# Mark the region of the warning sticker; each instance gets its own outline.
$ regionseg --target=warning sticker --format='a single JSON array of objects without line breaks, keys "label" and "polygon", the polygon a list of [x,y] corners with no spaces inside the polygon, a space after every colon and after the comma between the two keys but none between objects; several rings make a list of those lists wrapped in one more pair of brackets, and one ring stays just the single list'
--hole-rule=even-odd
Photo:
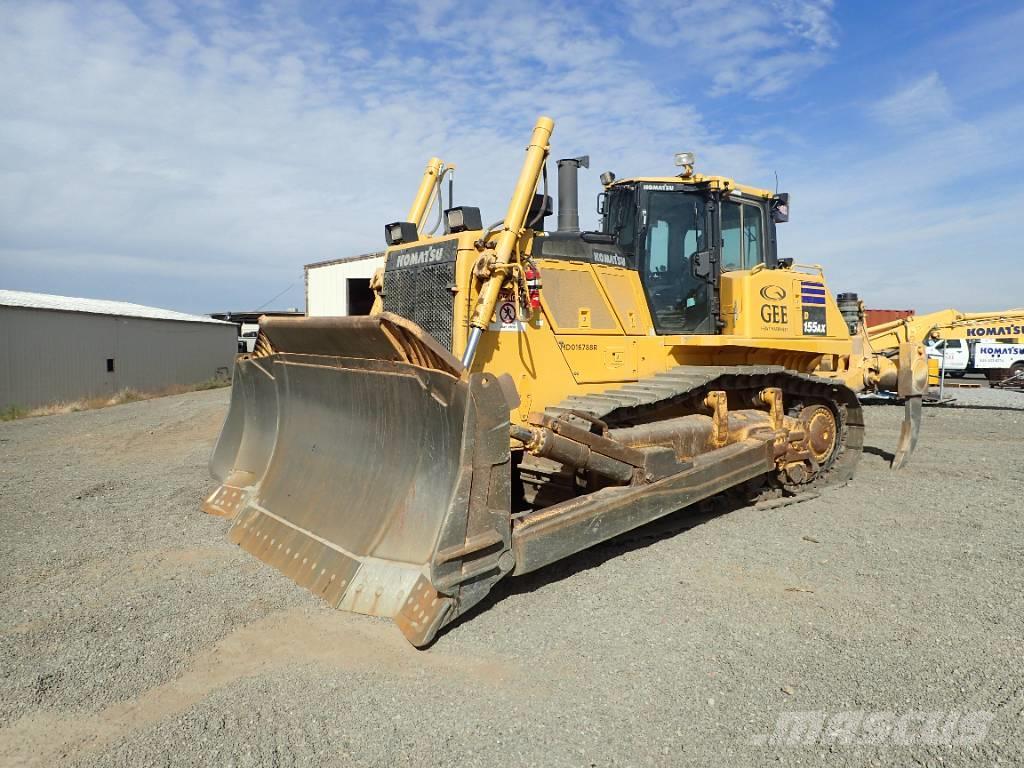
[{"label": "warning sticker", "polygon": [[489,330],[505,331],[513,331],[518,332],[523,330],[523,323],[518,320],[518,311],[516,305],[513,301],[503,299],[498,305],[495,312],[495,317],[489,327]]}]

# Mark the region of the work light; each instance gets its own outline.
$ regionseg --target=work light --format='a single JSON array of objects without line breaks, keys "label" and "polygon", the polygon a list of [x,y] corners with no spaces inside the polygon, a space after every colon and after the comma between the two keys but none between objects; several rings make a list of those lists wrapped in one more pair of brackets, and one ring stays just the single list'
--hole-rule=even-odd
[{"label": "work light", "polygon": [[418,240],[418,234],[416,225],[411,222],[395,222],[385,226],[385,234],[387,245],[391,246],[403,244]]},{"label": "work light", "polygon": [[445,214],[447,227],[447,231],[451,233],[478,230],[482,229],[482,221],[480,209],[476,207],[466,206],[460,206],[446,210]]}]

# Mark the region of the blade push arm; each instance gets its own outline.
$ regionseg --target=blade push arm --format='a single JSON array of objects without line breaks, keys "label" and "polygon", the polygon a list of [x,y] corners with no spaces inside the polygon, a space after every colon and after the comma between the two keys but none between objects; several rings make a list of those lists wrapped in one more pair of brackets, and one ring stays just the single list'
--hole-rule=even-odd
[{"label": "blade push arm", "polygon": [[416,225],[418,231],[422,232],[423,220],[432,200],[446,166],[440,158],[431,156],[424,172],[422,180],[408,214],[407,221]]},{"label": "blade push arm", "polygon": [[555,123],[548,117],[540,117],[535,124],[526,156],[501,229],[495,238],[493,251],[483,254],[490,271],[481,288],[479,298],[469,322],[470,334],[462,360],[464,366],[469,367],[472,363],[480,336],[491,320],[501,289],[506,277],[506,268],[512,261],[518,240],[525,232],[530,205],[549,151],[549,141]]}]

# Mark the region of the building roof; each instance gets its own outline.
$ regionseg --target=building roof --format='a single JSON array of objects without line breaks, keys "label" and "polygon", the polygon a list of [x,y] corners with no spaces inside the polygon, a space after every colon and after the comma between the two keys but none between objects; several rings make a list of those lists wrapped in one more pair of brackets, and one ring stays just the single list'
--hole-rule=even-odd
[{"label": "building roof", "polygon": [[259,318],[264,316],[271,317],[304,317],[305,313],[297,310],[293,311],[254,310],[252,311],[241,311],[219,312],[210,313],[210,316],[219,320],[225,320],[235,323],[254,323],[258,322]]},{"label": "building roof", "polygon": [[383,251],[369,253],[318,262],[304,265],[306,269],[330,266],[339,264],[364,260],[383,258],[386,253]]},{"label": "building roof", "polygon": [[231,324],[205,316],[189,314],[126,302],[83,298],[7,290],[0,290],[0,306],[4,306],[95,314],[143,318],[150,319],[217,324]]}]

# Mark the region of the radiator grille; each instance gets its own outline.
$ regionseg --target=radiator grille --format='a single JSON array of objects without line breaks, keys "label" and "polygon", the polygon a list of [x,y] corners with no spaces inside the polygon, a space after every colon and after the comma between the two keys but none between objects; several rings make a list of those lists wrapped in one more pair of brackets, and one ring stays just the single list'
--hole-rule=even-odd
[{"label": "radiator grille", "polygon": [[454,309],[455,262],[447,262],[419,267],[385,271],[383,304],[385,310],[399,315],[416,323],[451,352]]}]

